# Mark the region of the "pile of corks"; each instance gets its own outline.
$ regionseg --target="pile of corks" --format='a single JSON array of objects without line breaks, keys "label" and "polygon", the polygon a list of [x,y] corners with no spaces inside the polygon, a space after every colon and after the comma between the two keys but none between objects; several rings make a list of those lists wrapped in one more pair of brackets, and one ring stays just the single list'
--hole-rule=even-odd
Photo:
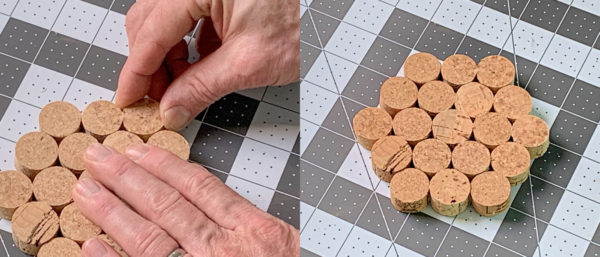
[{"label": "pile of corks", "polygon": [[122,256],[126,256],[125,252],[98,227],[85,217],[77,208],[73,202],[71,192],[77,180],[91,175],[85,170],[83,156],[86,148],[93,143],[100,143],[109,146],[122,153],[132,144],[145,143],[165,149],[187,161],[190,153],[189,145],[185,138],[176,132],[165,130],[159,112],[159,103],[151,99],[145,98],[123,109],[108,101],[101,100],[90,103],[82,113],[72,104],[65,102],[54,102],[47,105],[41,110],[39,117],[40,131],[27,133],[18,140],[15,147],[15,170],[0,172],[0,218],[11,220],[14,243],[25,253],[42,257],[69,257],[81,256],[80,245],[89,238],[97,237],[108,243]]},{"label": "pile of corks", "polygon": [[523,183],[528,177],[531,160],[543,156],[549,145],[549,129],[543,120],[530,114],[532,107],[532,99],[528,92],[522,88],[514,85],[515,69],[511,61],[499,55],[485,57],[477,64],[468,56],[457,54],[450,56],[441,64],[434,55],[422,52],[409,56],[404,64],[404,77],[392,77],[384,82],[380,90],[380,107],[370,107],[360,110],[353,119],[353,127],[358,142],[367,149],[371,150],[371,159],[374,172],[382,180],[390,183],[391,203],[400,211],[409,213],[422,211],[430,202],[433,209],[441,215],[454,216],[464,211],[470,202],[479,214],[486,216],[495,216],[509,207],[511,186]]}]

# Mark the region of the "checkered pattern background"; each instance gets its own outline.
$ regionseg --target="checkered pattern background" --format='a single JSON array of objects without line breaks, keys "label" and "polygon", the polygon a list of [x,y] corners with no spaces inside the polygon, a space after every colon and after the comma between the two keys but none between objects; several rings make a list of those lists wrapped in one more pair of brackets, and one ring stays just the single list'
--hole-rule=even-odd
[{"label": "checkered pattern background", "polygon": [[[125,14],[135,0],[0,0],[0,170],[14,169],[13,159],[15,143],[22,134],[39,129],[37,119],[41,107],[52,101],[66,100],[72,103],[82,110],[89,102],[99,99],[113,99],[120,70],[129,53],[125,29]],[[182,133],[192,145],[191,160],[203,164],[228,185],[262,209],[299,228],[299,97],[298,84],[285,86],[261,88],[234,93],[223,98],[199,115]],[[14,246],[10,233],[10,222],[0,219],[0,256],[26,256]],[[194,35],[190,33],[185,38],[189,45],[191,62],[197,60]]]},{"label": "checkered pattern background", "polygon": [[[301,145],[301,253],[307,256],[600,256],[600,240],[600,119],[600,2],[587,0],[562,1],[546,0],[482,0],[471,1],[447,0],[301,0]],[[357,111],[367,106],[377,106],[380,84],[388,77],[403,74],[402,65],[407,56],[418,51],[430,52],[442,60],[455,53],[467,54],[477,61],[488,55],[500,54],[516,62],[518,84],[528,90],[534,98],[534,114],[544,119],[551,127],[551,145],[546,155],[532,163],[531,176],[523,185],[512,188],[512,207],[498,216],[488,218],[480,216],[470,208],[456,217],[441,217],[428,208],[423,213],[407,215],[396,211],[389,201],[389,185],[372,174],[369,151],[356,144],[351,127],[351,119]]]}]

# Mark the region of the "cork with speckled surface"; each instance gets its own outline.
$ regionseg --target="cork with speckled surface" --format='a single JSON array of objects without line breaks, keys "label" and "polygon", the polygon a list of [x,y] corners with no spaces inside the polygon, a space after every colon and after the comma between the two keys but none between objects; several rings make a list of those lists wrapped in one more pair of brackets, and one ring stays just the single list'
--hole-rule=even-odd
[{"label": "cork with speckled surface", "polygon": [[468,56],[461,54],[455,54],[446,58],[442,64],[441,69],[441,73],[444,80],[455,89],[457,89],[461,86],[470,82],[474,81],[475,77],[477,73],[477,65],[473,59]]},{"label": "cork with speckled surface", "polygon": [[126,150],[130,145],[139,144],[144,144],[143,140],[135,134],[127,131],[118,131],[111,134],[104,139],[103,145],[110,146],[118,152],[124,154]]},{"label": "cork with speckled surface", "polygon": [[407,213],[412,213],[419,212],[426,208],[428,202],[429,180],[426,174],[421,170],[413,168],[407,168],[395,174],[392,178],[390,184],[390,196],[392,204],[399,211]]},{"label": "cork with speckled surface", "polygon": [[118,244],[111,238],[107,235],[106,234],[102,234],[95,237],[105,242],[114,250],[118,253],[120,257],[128,257],[127,253],[123,250],[121,246]]},{"label": "cork with speckled surface", "polygon": [[475,82],[472,82],[465,85],[461,86],[458,90],[456,94],[456,101],[455,106],[457,110],[460,110],[465,113],[468,117],[474,118],[477,116],[488,112],[492,109],[494,101],[494,96],[492,91],[488,88],[479,83]]},{"label": "cork with speckled surface", "polygon": [[99,100],[91,103],[82,111],[82,123],[85,131],[93,136],[101,142],[103,141],[105,137],[115,132],[121,128],[124,116],[122,110],[117,106],[111,102],[104,100]]},{"label": "cork with speckled surface", "polygon": [[190,153],[190,148],[189,144],[185,138],[180,134],[176,132],[168,130],[164,130],[156,133],[149,138],[147,143],[151,145],[159,147],[172,153],[184,160],[188,160]]},{"label": "cork with speckled surface", "polygon": [[455,103],[456,95],[452,87],[445,82],[436,80],[426,83],[419,89],[418,96],[418,102],[419,108],[423,109],[432,116],[434,116],[443,111],[450,109]]},{"label": "cork with speckled surface", "polygon": [[45,201],[58,213],[60,213],[62,209],[73,201],[71,194],[74,186],[77,182],[76,176],[69,170],[63,167],[53,166],[43,170],[37,175],[33,181],[33,189],[34,195],[37,201]]},{"label": "cork with speckled surface", "polygon": [[452,152],[452,164],[455,169],[461,172],[471,179],[477,175],[484,172],[489,170],[491,159],[490,151],[486,146],[476,141],[465,141],[455,146]]},{"label": "cork with speckled surface", "polygon": [[57,235],[59,228],[59,219],[52,207],[45,202],[36,202],[27,203],[18,208],[15,212],[12,219],[12,235],[15,245],[25,253],[32,255],[36,255],[38,253],[40,246],[48,242]]},{"label": "cork with speckled surface", "polygon": [[496,147],[501,144],[509,141],[511,136],[512,125],[506,115],[499,113],[490,112],[484,114],[478,115],[475,119],[473,129],[473,134],[475,139],[479,142],[483,144],[490,149],[494,149]]},{"label": "cork with speckled surface", "polygon": [[62,140],[59,146],[58,153],[59,160],[62,166],[69,169],[75,173],[80,174],[85,168],[83,156],[87,148],[94,143],[98,143],[98,140],[89,134],[85,133],[76,133],[66,137],[66,138]]},{"label": "cork with speckled surface", "polygon": [[530,171],[530,155],[526,148],[520,144],[513,142],[507,142],[501,145],[500,145],[493,150],[491,154],[491,165],[493,170],[502,174],[507,177],[511,185],[514,185],[522,183],[527,179]]},{"label": "cork with speckled surface", "polygon": [[393,130],[395,135],[402,136],[406,140],[412,145],[415,145],[419,142],[429,137],[431,133],[432,125],[432,120],[430,116],[423,110],[419,108],[412,107],[403,110],[397,113],[393,120]]},{"label": "cork with speckled surface", "polygon": [[92,177],[88,170],[85,170],[79,175],[78,180],[81,180],[85,178],[92,178]]},{"label": "cork with speckled surface", "polygon": [[80,246],[77,243],[70,239],[62,237],[58,237],[53,239],[47,243],[41,246],[37,255],[37,257],[81,257],[82,255]]},{"label": "cork with speckled surface", "polygon": [[0,218],[11,221],[13,214],[17,208],[23,205],[32,199],[33,186],[31,180],[25,175],[22,172],[14,170],[9,170],[0,172]]},{"label": "cork with speckled surface", "polygon": [[404,77],[391,77],[385,81],[382,85],[380,89],[380,99],[379,103],[381,108],[388,112],[392,117],[398,112],[404,109],[415,106],[417,99],[417,95],[419,90],[414,82]]},{"label": "cork with speckled surface", "polygon": [[48,104],[41,109],[38,119],[40,130],[55,138],[59,142],[64,138],[69,135],[80,131],[81,127],[81,112],[73,104],[62,101],[54,102]]},{"label": "cork with speckled surface", "polygon": [[374,172],[380,179],[386,182],[389,182],[394,174],[406,168],[410,165],[412,157],[412,151],[409,144],[400,136],[387,136],[378,140],[374,145],[371,152],[371,159]]},{"label": "cork with speckled surface", "polygon": [[455,109],[452,109],[441,112],[433,119],[432,126],[432,130],[434,138],[438,139],[447,144],[453,146],[459,143],[463,142],[467,140],[471,137],[473,127],[473,123],[469,117],[462,112]]},{"label": "cork with speckled surface", "polygon": [[484,216],[494,216],[506,210],[510,204],[510,184],[507,178],[500,173],[493,171],[485,172],[478,175],[471,181],[471,194],[472,204],[475,210],[480,214]]},{"label": "cork with speckled surface", "polygon": [[87,239],[97,236],[101,233],[101,228],[93,223],[82,214],[74,203],[73,203],[66,206],[63,210],[60,215],[60,227],[62,235],[65,237],[73,240],[79,244],[83,244]]},{"label": "cork with speckled surface", "polygon": [[470,186],[469,179],[462,173],[454,169],[445,169],[438,172],[430,181],[429,189],[431,198],[431,205],[433,210],[442,215],[449,216],[455,216],[465,210],[469,203]]},{"label": "cork with speckled surface", "polygon": [[163,123],[160,114],[159,103],[152,99],[144,98],[123,109],[124,114],[123,127],[128,131],[137,135],[145,141],[153,134],[157,132],[163,128]]},{"label": "cork with speckled surface", "polygon": [[441,65],[438,59],[433,55],[429,53],[421,52],[409,56],[406,60],[404,64],[404,75],[409,79],[419,85],[425,84],[430,81],[438,79],[440,76],[441,69]]},{"label": "cork with speckled surface", "polygon": [[429,176],[427,177],[432,177],[440,170],[448,168],[450,164],[451,160],[451,151],[447,144],[437,139],[430,138],[417,143],[413,150],[413,163],[416,168],[424,172]]},{"label": "cork with speckled surface", "polygon": [[501,88],[513,84],[515,77],[515,68],[512,62],[505,57],[498,55],[492,55],[484,58],[478,63],[477,79],[480,83],[490,88],[493,92],[497,92]]},{"label": "cork with speckled surface", "polygon": [[353,118],[353,127],[358,143],[370,151],[373,145],[377,140],[390,134],[392,130],[392,117],[385,110],[375,107],[368,107],[359,111]]},{"label": "cork with speckled surface", "polygon": [[531,159],[542,157],[547,150],[550,144],[549,137],[549,133],[550,133],[548,125],[539,117],[531,115],[522,115],[515,120],[512,131],[512,137],[514,141],[524,146],[530,154]]},{"label": "cork with speckled surface", "polygon": [[533,105],[531,96],[526,90],[518,86],[513,85],[509,85],[501,89],[495,94],[494,99],[494,103],[493,107],[496,112],[501,113],[507,116],[510,120],[514,122],[519,116],[526,115],[530,113]]},{"label": "cork with speckled surface", "polygon": [[55,140],[50,136],[44,132],[31,132],[22,136],[17,142],[15,146],[15,166],[17,170],[21,171],[30,178],[32,179],[42,170],[56,164],[58,155],[58,146]]}]

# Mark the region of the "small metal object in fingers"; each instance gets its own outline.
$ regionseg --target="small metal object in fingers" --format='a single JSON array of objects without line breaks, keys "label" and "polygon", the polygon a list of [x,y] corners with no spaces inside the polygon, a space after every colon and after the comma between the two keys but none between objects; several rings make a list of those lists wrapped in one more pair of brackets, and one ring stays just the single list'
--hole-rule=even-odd
[{"label": "small metal object in fingers", "polygon": [[180,248],[177,249],[170,253],[167,257],[184,257],[182,256],[186,255],[186,251]]}]

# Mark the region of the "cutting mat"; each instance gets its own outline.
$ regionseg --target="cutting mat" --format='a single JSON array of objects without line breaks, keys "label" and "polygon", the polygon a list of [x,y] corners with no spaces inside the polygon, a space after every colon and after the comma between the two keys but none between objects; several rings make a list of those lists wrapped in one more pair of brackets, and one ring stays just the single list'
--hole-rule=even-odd
[{"label": "cutting mat", "polygon": [[[303,256],[600,256],[600,240],[600,119],[600,2],[587,0],[564,1],[544,0],[479,0],[475,1],[439,0],[301,0],[301,148],[301,244]],[[551,127],[551,145],[547,154],[533,163],[530,178],[522,185],[512,189],[513,202],[509,210],[493,218],[481,217],[470,208],[456,217],[441,217],[428,208],[424,213],[407,215],[396,211],[390,204],[388,184],[377,179],[370,167],[369,152],[358,145],[352,133],[350,120],[359,109],[378,104],[378,88],[387,77],[403,74],[402,65],[407,56],[418,51],[430,52],[442,60],[453,53],[464,53],[478,61],[487,55],[500,54],[516,62],[518,84],[528,90],[534,98],[534,114],[544,119]]]},{"label": "cutting mat", "polygon": [[[113,100],[119,72],[128,54],[128,48],[125,27],[125,14],[135,0],[0,0],[0,90],[0,170],[14,169],[13,159],[15,143],[22,134],[39,129],[37,119],[41,107],[52,101],[66,100],[83,109],[89,102],[99,99]],[[298,84],[288,86],[261,88],[234,93],[223,98],[203,112],[182,132],[192,146],[191,160],[201,163],[236,191],[250,200],[260,208],[298,227],[299,223],[299,155],[299,101]],[[0,219],[0,256],[25,256],[14,246],[10,233],[10,223]],[[190,62],[197,60],[194,35],[185,36],[191,49]]]}]

